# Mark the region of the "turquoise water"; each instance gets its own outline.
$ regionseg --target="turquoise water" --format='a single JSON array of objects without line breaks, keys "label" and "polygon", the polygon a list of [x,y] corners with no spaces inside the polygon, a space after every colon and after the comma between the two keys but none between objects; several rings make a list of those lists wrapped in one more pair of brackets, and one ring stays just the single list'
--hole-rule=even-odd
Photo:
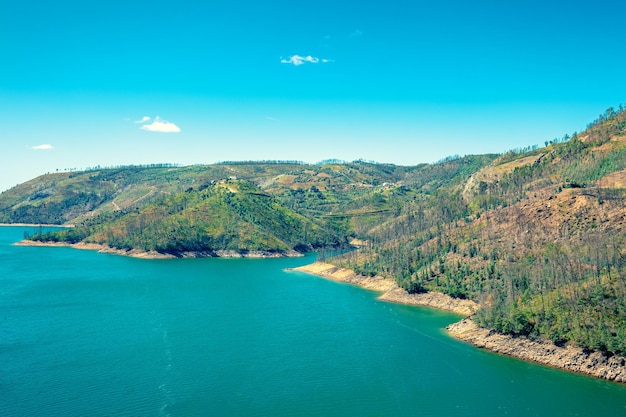
[{"label": "turquoise water", "polygon": [[142,260],[64,248],[40,248],[11,246],[28,228],[0,227],[0,415],[123,416],[575,416],[626,416],[626,387],[526,363],[479,350],[448,337],[442,329],[459,316],[433,310],[378,302],[375,293],[284,269],[312,262],[313,256],[297,259],[246,260],[226,259]]}]

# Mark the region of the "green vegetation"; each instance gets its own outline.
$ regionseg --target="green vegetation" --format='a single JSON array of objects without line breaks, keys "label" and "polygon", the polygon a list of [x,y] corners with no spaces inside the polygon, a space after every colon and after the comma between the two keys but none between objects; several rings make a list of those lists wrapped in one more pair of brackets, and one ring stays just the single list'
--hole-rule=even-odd
[{"label": "green vegetation", "polygon": [[359,237],[369,243],[358,251],[343,255],[333,261],[367,275],[380,274],[393,277],[409,291],[418,292],[424,289],[443,292],[459,298],[471,298],[482,306],[475,318],[478,323],[501,333],[547,339],[559,344],[570,342],[587,349],[626,354],[626,173],[626,112],[614,112],[591,125],[590,130],[561,141],[554,141],[545,148],[504,155],[475,173],[472,179],[455,188],[453,180],[438,187],[435,191],[403,205],[399,215],[366,231]]},{"label": "green vegetation", "polygon": [[146,204],[140,209],[101,215],[68,231],[50,233],[32,237],[38,240],[65,241],[71,243],[81,241],[104,244],[121,249],[138,249],[178,255],[187,252],[205,253],[210,254],[218,250],[284,252],[295,250],[306,251],[321,247],[347,246],[346,237],[321,222],[313,221],[280,204],[276,199],[250,183],[240,180],[226,180],[197,190],[190,189],[172,195],[153,203]]},{"label": "green vegetation", "polygon": [[324,259],[356,238],[359,248],[332,258],[332,262],[363,274],[391,276],[410,293],[437,291],[477,301],[482,307],[474,318],[479,324],[503,333],[551,340],[558,344],[573,343],[584,348],[626,355],[626,114],[622,107],[607,110],[583,132],[546,142],[546,147],[528,147],[501,155],[454,156],[435,163],[408,167],[359,161],[347,163],[331,159],[314,166],[295,161],[227,162],[209,166],[178,167],[174,166],[127,167],[45,175],[0,194],[0,222],[74,223],[76,228],[33,237],[40,240],[97,242],[124,249],[135,248],[179,255],[189,252],[209,255],[218,250],[279,252],[318,250]]}]

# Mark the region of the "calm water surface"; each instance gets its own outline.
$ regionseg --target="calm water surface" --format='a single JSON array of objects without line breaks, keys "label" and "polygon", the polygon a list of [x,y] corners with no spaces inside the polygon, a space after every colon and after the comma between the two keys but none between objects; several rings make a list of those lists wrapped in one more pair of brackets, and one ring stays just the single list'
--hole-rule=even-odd
[{"label": "calm water surface", "polygon": [[0,227],[0,415],[119,416],[580,416],[626,416],[626,387],[538,366],[482,351],[448,337],[442,329],[460,317],[434,310],[376,302],[376,293],[283,269],[312,262],[315,257],[269,260],[205,259],[186,260],[141,260],[66,248],[37,248],[12,246],[29,228]]}]

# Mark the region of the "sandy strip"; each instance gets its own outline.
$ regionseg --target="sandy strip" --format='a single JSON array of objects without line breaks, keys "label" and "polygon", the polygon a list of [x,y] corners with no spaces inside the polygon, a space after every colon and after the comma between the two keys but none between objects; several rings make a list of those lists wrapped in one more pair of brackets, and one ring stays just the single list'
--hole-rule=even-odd
[{"label": "sandy strip", "polygon": [[177,256],[170,254],[166,254],[155,251],[146,251],[138,249],[133,249],[127,250],[114,248],[101,244],[80,242],[75,244],[63,242],[44,242],[28,240],[24,240],[13,244],[17,246],[61,247],[68,247],[85,250],[94,250],[103,253],[114,254],[144,259],[163,259],[186,258],[207,258],[211,257],[234,258],[270,258],[293,257],[303,257],[301,253],[294,251],[288,251],[283,253],[264,251],[253,251],[241,252],[229,250],[206,251],[192,252],[182,252]]},{"label": "sandy strip", "polygon": [[176,258],[172,255],[164,254],[154,251],[146,251],[134,249],[130,250],[116,249],[105,245],[93,243],[87,243],[81,242],[73,244],[62,242],[44,242],[28,240],[24,240],[13,244],[16,246],[27,246],[50,247],[69,247],[82,250],[94,250],[102,253],[106,253],[146,259],[167,259]]},{"label": "sandy strip", "polygon": [[18,223],[0,223],[0,227],[62,227],[66,228],[73,227],[75,226],[72,224],[65,224],[61,225],[57,224],[40,224]]},{"label": "sandy strip", "polygon": [[351,270],[334,266],[330,264],[322,262],[315,262],[315,263],[292,269],[293,270],[311,274],[336,281],[348,283],[362,287],[366,289],[377,291],[382,293],[378,298],[379,300],[396,303],[411,305],[431,307],[468,316],[472,314],[478,309],[478,305],[472,301],[456,299],[442,293],[432,292],[421,294],[410,294],[405,290],[397,285],[393,279],[378,276],[370,277],[359,275]]}]

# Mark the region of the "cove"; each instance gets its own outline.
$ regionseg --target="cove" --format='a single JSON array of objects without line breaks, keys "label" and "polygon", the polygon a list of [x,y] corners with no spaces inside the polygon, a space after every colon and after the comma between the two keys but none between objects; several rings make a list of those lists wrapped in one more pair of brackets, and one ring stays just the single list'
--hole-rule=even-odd
[{"label": "cove", "polygon": [[195,259],[143,260],[65,248],[25,247],[12,246],[29,228],[0,226],[0,415],[246,416],[626,416],[626,386],[559,371],[482,351],[449,337],[443,328],[461,317],[431,309],[391,304],[376,300],[377,293],[284,269],[314,262],[315,255],[288,259]]}]

